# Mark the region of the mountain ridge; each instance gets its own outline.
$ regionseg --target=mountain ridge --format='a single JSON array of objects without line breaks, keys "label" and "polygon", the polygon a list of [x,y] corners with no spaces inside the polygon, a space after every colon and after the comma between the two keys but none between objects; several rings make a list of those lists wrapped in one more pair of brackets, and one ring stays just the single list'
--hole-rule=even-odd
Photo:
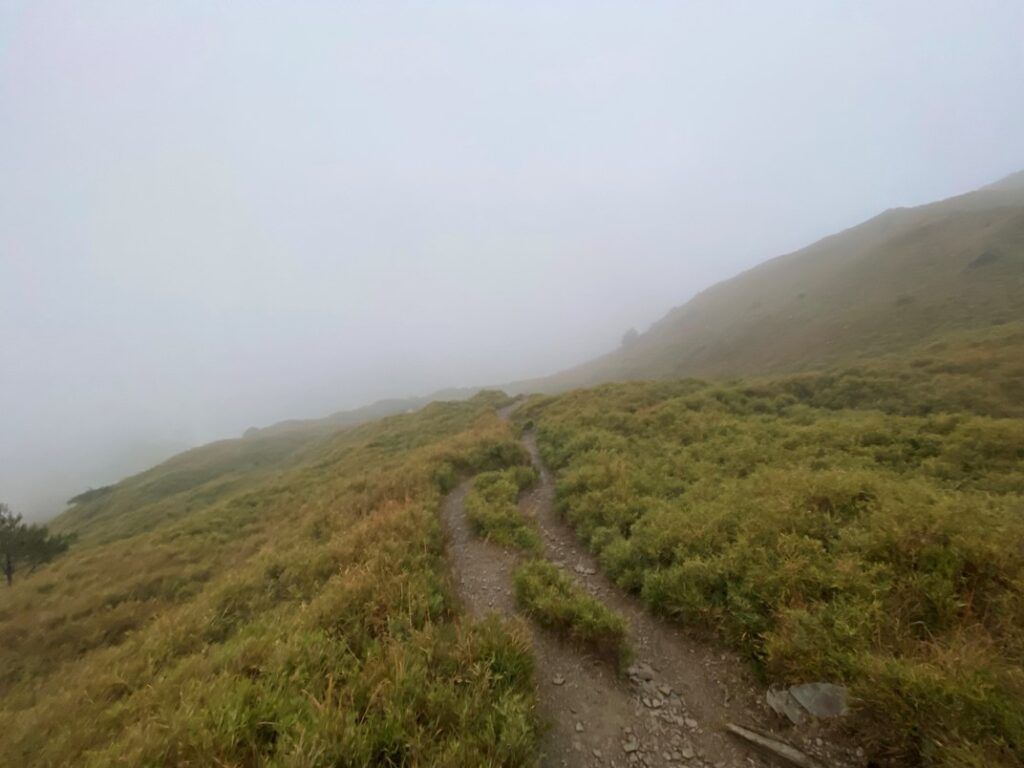
[{"label": "mountain ridge", "polygon": [[938,333],[1024,319],[1024,170],[972,192],[911,208],[894,208],[795,251],[777,256],[703,290],[685,303],[671,309],[633,342],[581,365],[545,377],[513,383],[511,390],[552,392],[614,380],[676,376],[724,377],[791,372],[907,347]]}]

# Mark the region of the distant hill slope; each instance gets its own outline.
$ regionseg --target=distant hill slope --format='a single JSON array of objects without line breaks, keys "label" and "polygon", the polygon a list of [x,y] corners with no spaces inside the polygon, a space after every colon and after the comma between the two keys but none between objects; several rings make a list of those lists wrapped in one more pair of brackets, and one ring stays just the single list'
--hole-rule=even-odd
[{"label": "distant hill slope", "polygon": [[75,535],[90,542],[106,542],[128,537],[168,523],[238,492],[272,480],[321,449],[323,442],[341,430],[395,415],[417,411],[432,402],[468,400],[480,389],[446,389],[427,396],[382,400],[353,410],[337,412],[321,419],[288,420],[265,427],[248,429],[242,438],[221,440],[185,451],[145,471],[126,478],[115,484],[85,491],[69,500],[69,508],[51,522],[54,530]]},{"label": "distant hill slope", "polygon": [[350,410],[336,412],[323,418],[286,420],[261,428],[252,428],[246,431],[245,438],[260,437],[296,432],[319,433],[329,433],[339,428],[356,425],[393,415],[415,411],[432,402],[445,401],[459,401],[468,399],[479,393],[482,387],[465,387],[461,388],[448,388],[423,396],[384,399]]},{"label": "distant hill slope", "polygon": [[555,391],[612,380],[677,376],[724,377],[797,371],[902,350],[938,334],[1024,319],[1024,175],[1023,171],[978,191],[920,207],[894,209],[796,252],[781,256],[710,288],[668,314],[634,342],[596,360],[548,378],[517,384],[514,390]]}]

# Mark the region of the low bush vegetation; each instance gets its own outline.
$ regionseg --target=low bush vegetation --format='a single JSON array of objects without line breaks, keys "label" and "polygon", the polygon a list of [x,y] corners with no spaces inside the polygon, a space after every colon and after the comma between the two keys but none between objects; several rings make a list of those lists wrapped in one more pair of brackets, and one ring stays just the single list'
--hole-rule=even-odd
[{"label": "low bush vegetation", "polygon": [[518,504],[519,494],[537,480],[536,472],[530,466],[516,466],[508,469],[485,472],[477,475],[465,499],[464,508],[467,519],[475,533],[489,541],[502,545],[538,554],[542,551],[542,544],[536,525],[523,514]]},{"label": "low bush vegetation", "polygon": [[[692,380],[609,385],[529,402],[516,417],[535,424],[542,452],[556,476],[558,506],[619,584],[641,595],[651,608],[689,625],[710,628],[747,653],[768,680],[783,683],[829,680],[849,686],[861,735],[879,760],[934,766],[1009,766],[1024,763],[1024,423],[1015,411],[1024,336],[999,329],[987,345],[985,338],[953,339],[899,361],[880,362],[855,373],[810,374],[749,384],[707,384]],[[913,405],[927,391],[927,408]]]},{"label": "low bush vegetation", "polygon": [[542,560],[533,560],[519,564],[514,573],[515,594],[518,604],[532,619],[571,640],[617,660],[622,667],[631,657],[627,623],[623,617],[589,594],[570,577],[550,562]]},{"label": "low bush vegetation", "polygon": [[[12,766],[384,765],[521,766],[535,761],[537,731],[530,647],[522,625],[494,618],[473,623],[460,615],[448,589],[438,508],[449,474],[500,469],[519,460],[521,449],[506,425],[493,414],[503,397],[486,394],[465,403],[436,403],[417,412],[338,432],[303,448],[272,472],[262,468],[234,492],[220,491],[204,504],[189,492],[172,503],[153,489],[181,493],[180,461],[166,466],[176,479],[161,486],[160,470],[103,495],[119,510],[131,508],[146,524],[124,522],[98,498],[88,500],[91,519],[105,519],[119,529],[112,541],[79,513],[67,528],[82,530],[82,541],[61,559],[14,583],[0,600],[0,764]],[[186,459],[209,483],[217,472],[200,470],[201,454]],[[234,483],[240,472],[238,455],[229,463]]]}]

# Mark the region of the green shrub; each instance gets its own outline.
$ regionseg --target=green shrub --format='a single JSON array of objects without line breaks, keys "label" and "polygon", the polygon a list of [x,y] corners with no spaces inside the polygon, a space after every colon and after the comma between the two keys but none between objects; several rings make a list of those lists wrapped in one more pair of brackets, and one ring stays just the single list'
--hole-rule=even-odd
[{"label": "green shrub", "polygon": [[464,503],[465,514],[473,530],[479,535],[492,542],[534,553],[542,552],[542,543],[535,524],[527,519],[519,507],[518,501],[520,493],[536,481],[536,473],[531,467],[519,465],[506,470],[485,472],[475,476],[472,489],[467,493]]},{"label": "green shrub", "polygon": [[548,561],[532,560],[518,566],[514,573],[515,592],[518,605],[532,618],[543,626],[551,628],[573,641],[589,647],[598,652],[616,659],[621,666],[627,664],[631,655],[627,624],[624,618],[587,593],[568,576]]}]

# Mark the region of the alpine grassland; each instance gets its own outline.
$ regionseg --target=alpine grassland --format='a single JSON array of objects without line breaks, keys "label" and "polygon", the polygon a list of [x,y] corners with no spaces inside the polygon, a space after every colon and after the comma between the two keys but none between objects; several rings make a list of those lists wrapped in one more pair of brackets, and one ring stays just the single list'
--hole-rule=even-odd
[{"label": "alpine grassland", "polygon": [[520,624],[491,617],[478,623],[462,616],[449,584],[438,512],[441,496],[463,475],[506,468],[522,462],[522,448],[494,409],[506,400],[499,394],[483,394],[467,402],[432,404],[415,413],[301,439],[292,434],[275,446],[246,439],[201,449],[82,500],[56,527],[80,536],[66,556],[17,581],[0,599],[0,764],[11,766],[363,766],[522,766],[535,761],[537,726],[528,635]]},{"label": "alpine grassland", "polygon": [[514,418],[536,429],[543,456],[555,475],[558,507],[618,584],[640,595],[650,608],[700,632],[711,632],[748,655],[767,683],[788,684],[825,680],[849,687],[853,712],[846,722],[878,762],[933,766],[1011,766],[1024,764],[1024,327],[1016,323],[943,337],[899,356],[853,366],[772,379],[709,383],[691,379],[613,384],[530,400]]}]

